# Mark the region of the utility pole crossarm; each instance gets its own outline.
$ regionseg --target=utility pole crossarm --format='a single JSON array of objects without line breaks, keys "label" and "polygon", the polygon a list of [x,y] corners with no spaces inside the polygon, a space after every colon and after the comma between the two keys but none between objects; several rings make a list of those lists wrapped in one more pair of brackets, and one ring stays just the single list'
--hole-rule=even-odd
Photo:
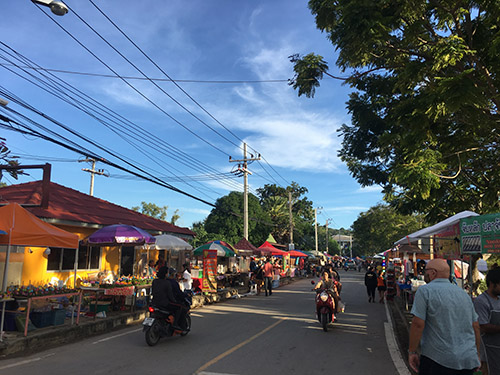
[{"label": "utility pole crossarm", "polygon": [[109,175],[104,169],[100,169],[96,170],[95,168],[96,164],[96,160],[91,158],[86,158],[82,160],[79,160],[79,162],[90,162],[92,163],[92,167],[91,169],[87,168],[82,168],[82,171],[88,172],[91,174],[90,189],[89,195],[93,197],[94,185],[94,178],[96,174],[102,176],[109,177]]},{"label": "utility pole crossarm", "polygon": [[248,241],[248,174],[251,174],[247,167],[248,167],[248,162],[252,161],[256,161],[261,159],[260,155],[254,159],[253,155],[251,158],[247,158],[247,147],[246,143],[243,143],[243,159],[234,160],[230,157],[228,162],[234,162],[243,163],[243,165],[238,168],[237,172],[243,173],[244,181],[244,206],[243,210],[244,212],[244,236]]}]

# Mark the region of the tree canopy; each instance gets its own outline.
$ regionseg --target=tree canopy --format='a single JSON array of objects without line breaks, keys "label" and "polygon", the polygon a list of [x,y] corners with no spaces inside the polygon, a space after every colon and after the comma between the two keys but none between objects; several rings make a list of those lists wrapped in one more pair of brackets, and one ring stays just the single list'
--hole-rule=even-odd
[{"label": "tree canopy", "polygon": [[290,238],[289,212],[288,199],[291,192],[292,206],[292,213],[294,225],[294,240],[296,248],[307,249],[313,248],[314,244],[311,248],[308,238],[312,234],[314,237],[314,229],[312,226],[314,222],[313,204],[305,195],[308,191],[308,189],[299,185],[293,181],[290,186],[284,188],[275,184],[267,184],[257,190],[260,201],[263,208],[270,216],[275,226],[270,229],[274,238],[280,243],[288,243]]},{"label": "tree canopy", "polygon": [[[359,183],[364,186],[376,184],[383,186],[386,201],[403,213],[425,212],[429,221],[434,222],[461,210],[468,209],[481,213],[500,210],[500,182],[498,145],[500,136],[499,94],[500,82],[500,1],[434,0],[384,1],[344,0],[336,1],[310,0],[309,5],[319,29],[327,34],[328,38],[338,50],[337,67],[350,74],[346,81],[354,90],[346,106],[352,117],[352,123],[341,127],[340,132],[344,139],[339,155]],[[328,66],[321,56],[309,54],[304,57],[292,56],[296,75],[291,83],[300,95],[313,96],[324,74],[328,74]]]},{"label": "tree canopy", "polygon": [[[239,241],[243,236],[243,193],[239,192],[232,192],[216,200],[215,206],[205,221],[205,232],[220,235],[217,239],[226,241],[233,244]],[[249,221],[248,225],[249,233],[249,241],[257,246],[261,244],[265,241],[272,229],[272,223],[268,215],[262,208],[257,197],[249,193],[248,198],[248,209]]]},{"label": "tree canopy", "polygon": [[180,218],[179,210],[177,208],[174,212],[170,220],[167,220],[168,206],[164,206],[160,207],[154,203],[142,201],[140,206],[135,206],[130,209],[152,217],[160,220],[167,221],[175,225]]},{"label": "tree canopy", "polygon": [[371,208],[367,211],[360,214],[356,221],[352,225],[354,241],[353,246],[353,254],[360,255],[367,255],[381,252],[393,247],[394,242],[408,234],[417,231],[423,227],[423,217],[416,215],[403,215],[396,212],[392,207],[380,204]]}]

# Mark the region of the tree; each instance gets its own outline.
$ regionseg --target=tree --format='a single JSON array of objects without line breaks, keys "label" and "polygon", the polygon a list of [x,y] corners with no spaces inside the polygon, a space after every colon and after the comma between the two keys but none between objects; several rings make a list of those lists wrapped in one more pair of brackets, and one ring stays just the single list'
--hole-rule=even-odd
[{"label": "tree", "polygon": [[164,222],[167,218],[167,214],[168,206],[165,206],[161,207],[153,203],[149,203],[142,201],[141,203],[141,207],[137,206],[132,207],[132,211],[133,210],[152,217],[157,219],[164,220]]},{"label": "tree", "polygon": [[[466,208],[481,213],[498,211],[500,207],[500,182],[498,150],[500,135],[499,95],[500,81],[500,56],[498,52],[500,44],[500,2],[483,0],[475,1],[458,0],[370,1],[357,0],[339,1],[309,0],[309,6],[316,19],[317,28],[326,33],[339,52],[336,64],[342,71],[351,73],[345,81],[355,90],[346,105],[352,117],[352,125],[343,125],[340,132],[344,139],[339,155],[359,183],[364,186],[377,184],[383,187],[386,201],[403,213],[424,212],[430,222],[436,222]],[[300,95],[312,96],[328,66],[321,56],[311,55],[292,57],[296,74],[291,83]]]},{"label": "tree", "polygon": [[353,254],[360,255],[369,255],[383,251],[393,247],[394,242],[408,234],[417,231],[423,227],[423,217],[418,215],[403,215],[396,212],[395,209],[389,206],[379,204],[360,214],[355,222],[352,224],[353,236],[355,240],[353,244]]},{"label": "tree", "polygon": [[[306,249],[310,249],[314,248],[314,230],[313,226],[314,220],[314,214],[312,202],[304,196],[308,191],[306,187],[302,187],[293,181],[290,186],[284,188],[274,184],[267,184],[257,190],[261,205],[272,218],[275,225],[272,229],[272,233],[275,239],[281,243],[288,243],[290,236],[288,204],[289,196],[289,192],[291,193],[292,203],[292,213],[294,225],[294,241],[297,248]],[[310,246],[310,241],[308,238],[312,233],[313,239],[313,247]],[[268,211],[272,206],[275,210],[273,214]],[[279,211],[277,205],[279,201]]]},{"label": "tree", "polygon": [[[243,193],[237,192],[232,192],[227,195],[218,199],[215,204],[215,207],[208,216],[205,221],[205,229],[207,233],[217,234],[219,240],[224,240],[233,244],[240,240],[243,236]],[[248,241],[258,246],[265,241],[272,229],[272,224],[268,215],[262,210],[258,198],[251,194],[248,194],[248,209],[249,221],[248,225],[249,233]]]},{"label": "tree", "polygon": [[192,246],[196,248],[208,242],[215,240],[225,240],[225,238],[221,238],[219,234],[212,233],[208,233],[205,228],[205,222],[203,221],[193,223],[192,230],[195,234],[195,237],[190,241]]},{"label": "tree", "polygon": [[167,221],[174,225],[180,218],[179,209],[175,210],[169,222],[167,219],[168,215],[167,217],[168,206],[163,206],[161,207],[153,203],[149,202],[150,203],[142,201],[140,206],[135,206],[131,208],[133,210],[160,220]]},{"label": "tree", "polygon": [[[17,160],[18,156],[13,156],[10,151],[5,142],[5,139],[0,137],[0,163],[8,166],[15,167],[20,166]],[[19,174],[24,173],[20,170],[12,170],[7,172],[15,179],[17,179]],[[0,181],[2,176],[2,172],[0,169]],[[5,186],[7,185],[2,185]]]}]

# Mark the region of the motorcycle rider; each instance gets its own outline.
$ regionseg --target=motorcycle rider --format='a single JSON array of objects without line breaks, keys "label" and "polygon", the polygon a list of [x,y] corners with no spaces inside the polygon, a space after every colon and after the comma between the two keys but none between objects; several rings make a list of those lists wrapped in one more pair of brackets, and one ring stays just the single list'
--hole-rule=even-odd
[{"label": "motorcycle rider", "polygon": [[334,302],[334,309],[335,313],[338,313],[338,305],[339,297],[337,289],[337,283],[334,279],[330,278],[330,273],[326,270],[324,270],[322,274],[322,279],[318,282],[314,288],[315,289],[319,289],[321,288],[326,290],[329,295],[333,298]]},{"label": "motorcycle rider", "polygon": [[176,303],[176,299],[173,292],[172,283],[166,277],[169,269],[165,266],[161,266],[156,274],[157,278],[153,280],[152,284],[152,288],[153,304],[160,309],[170,311],[174,313],[174,319],[173,328],[177,330],[183,330],[179,325],[179,319],[181,315],[181,310],[180,305]]},{"label": "motorcycle rider", "polygon": [[170,282],[173,294],[174,300],[171,304],[177,307],[176,313],[179,312],[179,318],[175,321],[179,322],[179,326],[183,328],[180,329],[185,330],[186,328],[186,316],[189,309],[186,302],[186,296],[181,290],[179,284],[177,280],[177,271],[173,268],[168,268],[167,280]]}]

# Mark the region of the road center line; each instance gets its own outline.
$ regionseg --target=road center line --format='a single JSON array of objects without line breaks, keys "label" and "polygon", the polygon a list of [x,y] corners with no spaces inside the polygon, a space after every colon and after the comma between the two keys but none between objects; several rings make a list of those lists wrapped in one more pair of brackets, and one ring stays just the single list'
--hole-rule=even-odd
[{"label": "road center line", "polygon": [[39,361],[51,356],[53,356],[57,353],[49,353],[49,354],[39,357],[34,358],[29,360],[25,360],[8,365],[7,365],[0,367],[0,370],[2,370],[19,366],[30,363]]},{"label": "road center line", "polygon": [[194,374],[198,374],[209,367],[216,363],[225,357],[251,342],[284,321],[287,318],[282,318],[271,325],[261,331],[248,339],[235,346],[223,353],[206,363],[197,370]]},{"label": "road center line", "polygon": [[132,333],[134,333],[142,330],[142,328],[138,329],[130,331],[120,334],[109,337],[93,342],[92,344],[95,344],[103,342],[119,337]]}]

